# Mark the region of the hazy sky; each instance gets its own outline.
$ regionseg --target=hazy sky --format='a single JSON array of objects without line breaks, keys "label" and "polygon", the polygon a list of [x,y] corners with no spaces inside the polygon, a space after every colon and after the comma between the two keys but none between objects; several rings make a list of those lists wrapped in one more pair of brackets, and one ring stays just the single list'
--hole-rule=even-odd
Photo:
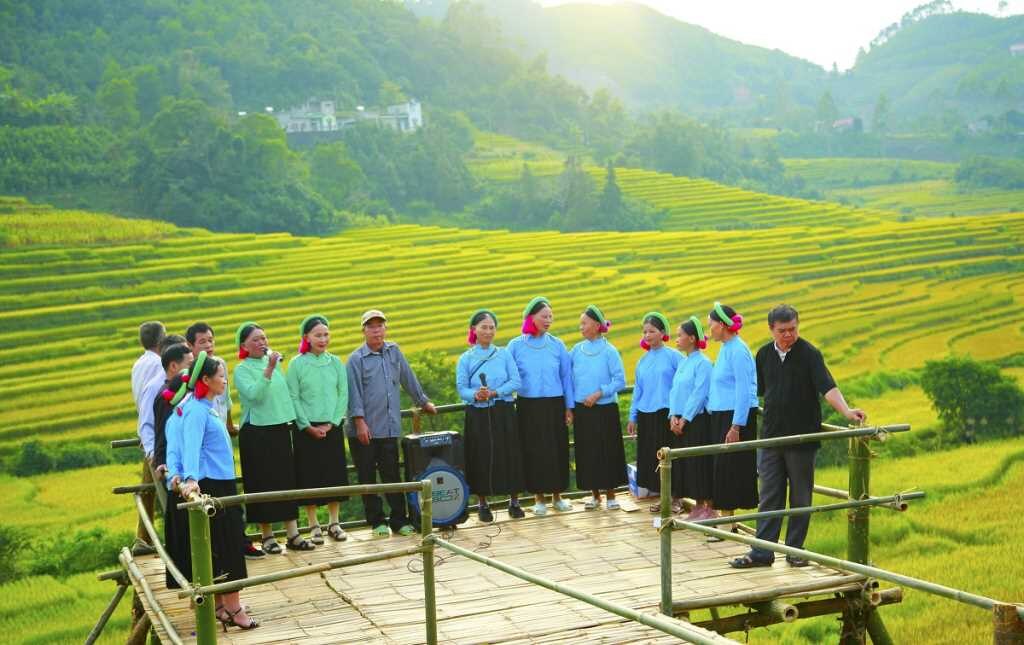
[{"label": "hazy sky", "polygon": [[[701,26],[721,35],[750,44],[779,49],[829,68],[836,62],[841,70],[852,66],[859,47],[866,47],[882,28],[900,19],[903,14],[924,3],[928,0],[807,0],[634,0],[684,21]],[[999,0],[954,0],[953,5],[959,9],[998,14]],[[1024,13],[1024,0],[1007,0],[1003,15]],[[545,5],[577,3],[581,0],[539,0]],[[592,4],[609,4],[623,0],[586,0]]]}]

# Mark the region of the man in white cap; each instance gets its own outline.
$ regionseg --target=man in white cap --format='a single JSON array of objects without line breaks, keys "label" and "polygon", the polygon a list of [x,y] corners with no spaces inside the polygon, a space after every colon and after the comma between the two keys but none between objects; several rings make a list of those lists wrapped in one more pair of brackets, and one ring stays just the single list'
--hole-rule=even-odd
[{"label": "man in white cap", "polygon": [[[400,386],[411,397],[415,404],[430,414],[436,414],[436,409],[425,393],[397,344],[386,340],[387,318],[381,310],[372,309],[362,314],[361,321],[365,343],[350,354],[347,364],[349,389],[348,416],[351,422],[347,429],[351,454],[356,465],[359,482],[363,484],[375,484],[378,472],[384,483],[401,482],[399,467],[399,439],[401,435],[400,400]],[[373,528],[375,537],[387,537],[392,531],[404,536],[415,534],[415,529],[409,522],[404,494],[399,493],[387,494],[390,517],[385,518],[381,497],[375,494],[362,496],[366,521]]]}]

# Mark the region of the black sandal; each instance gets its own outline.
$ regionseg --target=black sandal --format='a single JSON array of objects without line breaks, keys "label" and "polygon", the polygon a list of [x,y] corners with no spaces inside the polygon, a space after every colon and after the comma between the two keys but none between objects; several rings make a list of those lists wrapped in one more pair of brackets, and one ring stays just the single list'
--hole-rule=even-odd
[{"label": "black sandal", "polygon": [[234,612],[224,609],[226,617],[222,618],[217,615],[217,619],[221,622],[224,632],[227,632],[229,626],[233,626],[245,630],[249,630],[254,629],[260,626],[259,622],[250,617],[248,624],[241,624],[235,621],[234,619],[236,615],[244,610],[244,606]]},{"label": "black sandal", "polygon": [[796,556],[787,555],[786,558],[787,563],[792,567],[806,567],[810,565],[810,561],[804,558]]},{"label": "black sandal", "polygon": [[323,545],[324,543],[323,532],[321,526],[317,524],[310,527],[310,541],[315,545]]},{"label": "black sandal", "polygon": [[289,550],[304,551],[311,551],[316,548],[314,544],[304,539],[299,533],[287,540],[287,547]]},{"label": "black sandal", "polygon": [[728,562],[732,568],[739,569],[745,569],[757,567],[771,567],[773,562],[754,559],[748,554],[739,557]]},{"label": "black sandal", "polygon": [[333,522],[328,525],[327,532],[333,540],[340,542],[346,541],[348,537],[346,533],[339,523]]},{"label": "black sandal", "polygon": [[263,539],[262,545],[264,553],[273,554],[280,554],[283,552],[281,546],[273,536]]}]

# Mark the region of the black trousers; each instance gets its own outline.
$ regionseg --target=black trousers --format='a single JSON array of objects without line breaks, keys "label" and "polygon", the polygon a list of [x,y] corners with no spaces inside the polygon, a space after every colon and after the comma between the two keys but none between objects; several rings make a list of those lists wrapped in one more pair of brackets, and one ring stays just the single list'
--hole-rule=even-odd
[{"label": "black trousers", "polygon": [[[350,453],[356,466],[359,484],[376,484],[378,472],[382,483],[393,483],[402,481],[399,466],[399,447],[397,438],[371,439],[370,445],[364,445],[354,436],[348,437]],[[362,496],[365,517],[367,524],[374,527],[387,523],[394,532],[410,522],[407,515],[405,494],[399,493],[390,493],[386,495],[391,517],[385,518],[381,497],[376,494]]]},{"label": "black trousers", "polygon": [[[758,510],[762,512],[785,509],[786,504],[787,481],[789,490],[789,508],[811,506],[814,481],[816,448],[798,447],[766,449],[759,451],[760,500]],[[785,545],[802,549],[809,529],[810,514],[789,516],[788,520]],[[782,517],[759,519],[756,538],[773,542],[777,541],[781,532]],[[754,547],[751,551],[756,558],[769,561],[774,561],[774,552]]]}]

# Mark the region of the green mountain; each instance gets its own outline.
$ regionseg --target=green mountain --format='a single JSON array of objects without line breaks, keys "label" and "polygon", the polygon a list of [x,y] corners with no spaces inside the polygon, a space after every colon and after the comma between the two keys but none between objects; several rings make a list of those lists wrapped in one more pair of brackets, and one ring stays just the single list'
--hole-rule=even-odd
[{"label": "green mountain", "polygon": [[[499,20],[506,39],[527,56],[545,55],[549,68],[588,89],[606,87],[636,109],[671,107],[696,115],[744,125],[768,125],[808,130],[815,123],[817,103],[826,90],[831,92],[840,116],[859,116],[868,127],[880,94],[885,94],[889,102],[890,128],[949,130],[988,115],[1000,115],[1024,102],[1024,52],[1011,56],[1010,45],[1024,42],[1024,15],[1004,18],[962,12],[948,13],[949,5],[932,3],[908,13],[900,23],[886,27],[859,59],[853,69],[843,74],[831,73],[814,64],[778,51],[743,44],[636,4],[593,5],[573,4],[544,8],[528,0],[484,0],[488,12]],[[435,1],[411,9],[438,11],[441,2]]]},{"label": "green mountain", "polygon": [[712,33],[701,27],[681,22],[640,4],[593,5],[573,4],[544,8],[528,0],[495,0],[485,3],[489,13],[499,19],[506,39],[527,56],[546,55],[550,69],[590,90],[605,87],[636,108],[678,107],[692,114],[720,117],[785,111],[794,106],[813,106],[828,75],[821,67],[783,52],[744,44]]},{"label": "green mountain", "polygon": [[1011,46],[1024,42],[1024,15],[999,18],[987,15],[959,12],[950,14],[933,15],[918,21],[908,21],[901,26],[894,25],[882,33],[879,42],[859,57],[854,68],[833,84],[833,93],[837,103],[844,112],[860,115],[867,121],[879,96],[884,93],[890,101],[895,128],[912,129],[916,125],[948,126],[973,121],[987,114],[996,115],[1021,106],[1024,101],[1024,52],[1012,55]]}]

